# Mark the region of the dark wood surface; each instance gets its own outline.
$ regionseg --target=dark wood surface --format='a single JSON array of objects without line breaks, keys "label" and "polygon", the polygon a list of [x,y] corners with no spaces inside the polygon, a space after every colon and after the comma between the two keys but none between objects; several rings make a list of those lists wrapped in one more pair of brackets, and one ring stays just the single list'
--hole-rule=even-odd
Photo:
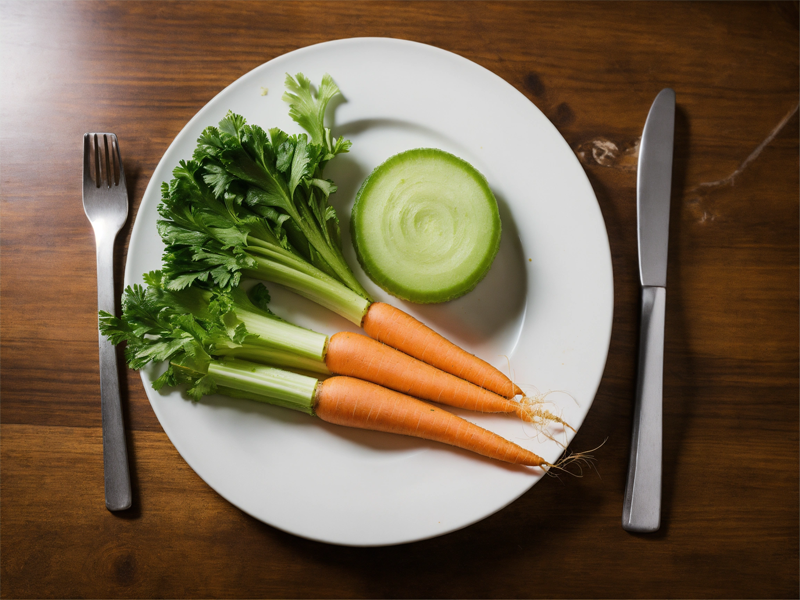
[{"label": "dark wood surface", "polygon": [[[0,555],[2,597],[798,597],[798,3],[427,2],[423,3],[3,2],[0,6],[2,56],[0,289],[2,352]],[[123,384],[135,493],[133,509],[122,515],[104,510],[97,353],[94,238],[81,206],[81,135],[87,131],[115,131],[121,140],[133,215],[163,151],[188,120],[221,89],[261,63],[308,44],[355,36],[389,36],[432,44],[471,59],[507,80],[548,115],[579,157],[596,193],[610,237],[615,283],[614,323],[608,363],[594,404],[573,445],[583,449],[609,438],[598,455],[598,475],[544,480],[506,509],[464,530],[428,541],[395,547],[366,549],[331,546],[293,537],[250,518],[218,496],[181,459],[154,417],[137,373],[127,372]],[[649,106],[660,88],[674,87],[678,103],[666,335],[664,504],[662,529],[654,535],[630,535],[620,525],[630,434],[639,325],[635,203],[637,145]],[[117,271],[121,277],[132,218],[118,242]]]}]

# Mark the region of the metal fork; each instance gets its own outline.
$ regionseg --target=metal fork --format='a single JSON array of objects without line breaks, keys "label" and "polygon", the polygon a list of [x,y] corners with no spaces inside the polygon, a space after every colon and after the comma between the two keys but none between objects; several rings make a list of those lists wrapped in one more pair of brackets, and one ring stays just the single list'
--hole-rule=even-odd
[{"label": "metal fork", "polygon": [[[97,254],[98,296],[98,308],[115,315],[114,275],[113,260],[116,236],[126,222],[128,214],[128,200],[125,176],[116,136],[112,133],[86,133],[84,138],[83,189],[83,207],[95,233]],[[119,379],[115,348],[103,335],[99,333],[99,355],[105,489],[106,508],[111,511],[125,510],[131,506],[132,498],[126,441],[121,404]]]}]

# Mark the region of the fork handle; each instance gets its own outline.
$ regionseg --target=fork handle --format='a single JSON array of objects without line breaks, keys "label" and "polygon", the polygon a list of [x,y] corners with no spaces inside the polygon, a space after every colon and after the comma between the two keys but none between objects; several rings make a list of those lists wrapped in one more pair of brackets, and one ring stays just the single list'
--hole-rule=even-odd
[{"label": "fork handle", "polygon": [[[99,334],[99,355],[105,490],[105,500],[107,509],[111,511],[125,510],[132,505],[132,497],[126,440],[123,420],[117,359],[115,348],[106,337]],[[98,286],[98,308],[111,314],[115,314],[113,251],[116,235],[112,235],[96,230]]]}]

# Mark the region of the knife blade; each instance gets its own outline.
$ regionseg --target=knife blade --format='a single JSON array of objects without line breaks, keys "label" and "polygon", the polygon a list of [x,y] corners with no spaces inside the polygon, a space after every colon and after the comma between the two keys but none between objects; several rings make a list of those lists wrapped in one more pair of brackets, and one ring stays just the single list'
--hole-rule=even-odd
[{"label": "knife blade", "polygon": [[652,105],[644,126],[639,154],[637,184],[637,203],[639,264],[641,288],[641,309],[638,372],[631,447],[628,474],[623,506],[622,525],[626,531],[643,533],[654,532],[659,529],[661,517],[662,449],[662,409],[665,311],[669,222],[674,137],[675,92],[667,87],[657,95]]}]

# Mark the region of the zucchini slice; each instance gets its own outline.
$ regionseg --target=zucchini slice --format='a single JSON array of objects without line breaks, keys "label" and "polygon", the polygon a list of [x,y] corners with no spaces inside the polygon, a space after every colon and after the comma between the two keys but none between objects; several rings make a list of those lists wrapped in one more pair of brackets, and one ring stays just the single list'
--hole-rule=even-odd
[{"label": "zucchini slice", "polygon": [[421,148],[406,151],[392,157],[376,168],[363,183],[357,194],[351,217],[351,235],[359,262],[369,277],[384,290],[398,298],[416,303],[437,303],[452,300],[472,290],[489,270],[498,250],[501,236],[501,224],[496,200],[485,178],[467,162],[439,149]]}]

